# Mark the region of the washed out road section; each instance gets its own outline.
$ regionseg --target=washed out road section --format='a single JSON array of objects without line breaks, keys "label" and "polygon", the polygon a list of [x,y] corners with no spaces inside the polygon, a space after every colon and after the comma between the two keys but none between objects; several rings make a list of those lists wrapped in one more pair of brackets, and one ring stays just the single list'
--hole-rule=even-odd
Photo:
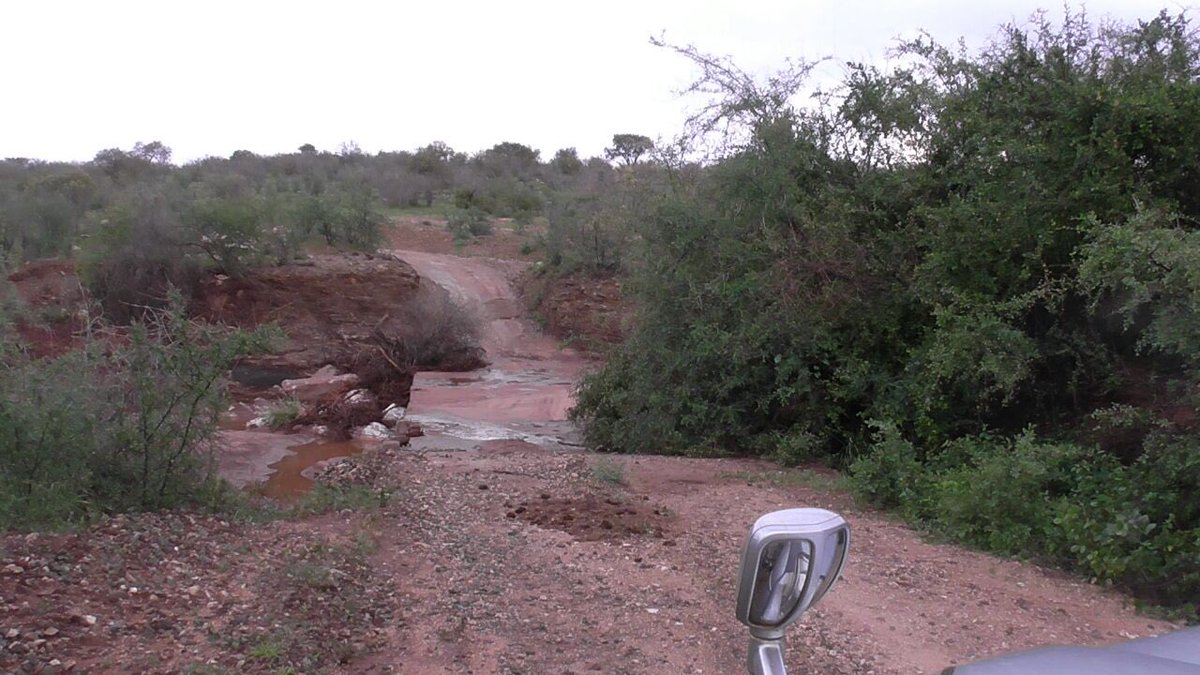
[{"label": "washed out road section", "polygon": [[563,348],[552,338],[543,334],[527,317],[509,280],[522,269],[522,263],[488,258],[470,258],[427,252],[400,250],[393,253],[416,269],[423,281],[440,285],[479,319],[481,326],[481,343],[490,366],[470,373],[421,372],[414,380],[408,411],[409,417],[422,425],[428,435],[415,444],[428,448],[474,447],[479,442],[494,440],[521,440],[545,447],[578,445],[577,433],[567,420],[576,380],[589,361],[575,350]]}]

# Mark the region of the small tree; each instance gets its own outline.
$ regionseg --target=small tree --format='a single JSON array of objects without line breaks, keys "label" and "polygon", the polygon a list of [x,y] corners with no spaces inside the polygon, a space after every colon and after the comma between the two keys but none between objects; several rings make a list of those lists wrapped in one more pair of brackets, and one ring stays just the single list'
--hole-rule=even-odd
[{"label": "small tree", "polygon": [[230,363],[237,357],[263,349],[271,337],[270,331],[240,332],[191,322],[184,316],[182,295],[172,291],[168,309],[148,312],[130,326],[121,340],[105,336],[102,323],[88,333],[86,347],[52,359],[36,360],[10,345],[0,345],[0,530],[49,527],[81,521],[96,513],[148,510],[203,503],[217,495],[212,453],[218,419],[225,406],[224,376]]},{"label": "small tree", "polygon": [[153,164],[162,165],[170,164],[170,160],[172,155],[172,150],[160,141],[152,141],[148,143],[137,142],[129,154],[133,156]]},{"label": "small tree", "polygon": [[618,159],[626,166],[636,164],[642,156],[654,148],[654,143],[649,137],[633,134],[615,134],[613,137],[612,146],[605,149],[605,157],[610,160]]},{"label": "small tree", "polygon": [[259,255],[258,247],[262,234],[261,218],[257,201],[249,198],[234,199],[202,198],[194,201],[184,216],[185,225],[191,230],[190,235],[194,245],[206,254],[223,272],[232,276],[239,276]]},{"label": "small tree", "polygon": [[419,149],[413,154],[412,168],[416,173],[424,175],[442,173],[446,171],[449,163],[455,154],[452,148],[442,141],[436,141]]},{"label": "small tree", "polygon": [[559,172],[565,175],[575,175],[582,169],[584,165],[578,154],[577,150],[573,147],[558,150],[551,161],[551,165]]}]

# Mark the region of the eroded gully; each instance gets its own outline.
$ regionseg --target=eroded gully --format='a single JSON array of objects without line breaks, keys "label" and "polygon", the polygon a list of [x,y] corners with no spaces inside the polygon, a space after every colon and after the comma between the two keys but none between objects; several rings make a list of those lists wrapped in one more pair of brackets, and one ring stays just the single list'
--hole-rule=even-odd
[{"label": "eroded gully", "polygon": [[509,279],[522,268],[518,262],[401,250],[394,253],[417,270],[422,279],[445,288],[456,300],[478,317],[481,323],[481,342],[490,366],[467,373],[420,372],[415,378],[408,410],[409,418],[422,425],[426,435],[412,440],[415,449],[474,449],[482,443],[497,440],[518,440],[549,448],[577,447],[579,434],[567,419],[576,380],[588,361],[576,351],[562,348],[554,339],[544,335],[527,317]]}]

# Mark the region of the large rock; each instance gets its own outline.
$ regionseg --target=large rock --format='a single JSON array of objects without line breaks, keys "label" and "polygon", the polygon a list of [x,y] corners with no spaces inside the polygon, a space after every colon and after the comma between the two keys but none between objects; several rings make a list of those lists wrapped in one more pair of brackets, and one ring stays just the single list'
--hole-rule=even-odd
[{"label": "large rock", "polygon": [[403,420],[396,423],[393,429],[395,436],[400,439],[409,439],[423,436],[424,434],[422,427],[417,422]]},{"label": "large rock", "polygon": [[359,384],[359,377],[353,373],[339,374],[337,370],[331,366],[325,366],[309,377],[300,379],[284,380],[280,385],[285,394],[295,398],[304,403],[313,403],[342,395],[351,390]]},{"label": "large rock", "polygon": [[387,440],[396,438],[392,431],[382,424],[378,422],[373,422],[354,431],[353,437],[364,440]]},{"label": "large rock", "polygon": [[389,426],[394,426],[405,419],[406,411],[405,407],[394,404],[387,407],[384,411],[382,419],[383,423]]}]

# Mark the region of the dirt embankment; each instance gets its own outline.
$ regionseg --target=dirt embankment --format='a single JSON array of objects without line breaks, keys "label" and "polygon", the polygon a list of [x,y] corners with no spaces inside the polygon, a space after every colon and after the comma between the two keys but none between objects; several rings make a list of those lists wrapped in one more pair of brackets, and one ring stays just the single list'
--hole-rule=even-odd
[{"label": "dirt embankment", "polygon": [[507,267],[515,274],[512,280],[518,296],[549,335],[576,348],[591,352],[600,352],[621,340],[632,317],[629,305],[622,300],[620,279],[616,277],[562,276],[533,273],[541,252],[537,247],[538,236],[545,233],[533,227],[517,232],[510,223],[498,222],[494,234],[455,243],[443,219],[407,216],[395,220],[388,232],[389,243],[393,249],[531,264]]},{"label": "dirt embankment", "polygon": [[291,367],[300,370],[317,368],[339,357],[342,352],[364,347],[373,348],[378,334],[393,335],[402,332],[406,326],[400,324],[406,303],[417,294],[421,280],[412,267],[390,255],[342,254],[313,255],[303,264],[255,269],[238,279],[217,275],[206,277],[197,290],[193,311],[198,318],[247,328],[275,321],[286,335],[286,343],[273,354],[256,360],[260,363]]},{"label": "dirt embankment", "polygon": [[[85,296],[75,272],[73,262],[57,260],[37,260],[26,263],[8,277],[20,306],[14,324],[17,337],[35,358],[60,355],[80,345],[79,334],[87,320],[85,314]],[[0,304],[5,303],[5,298],[0,298]]]},{"label": "dirt embankment", "polygon": [[519,280],[520,292],[530,309],[543,323],[548,332],[558,338],[590,351],[602,351],[606,348],[621,343],[632,317],[631,307],[622,298],[621,281],[614,277],[602,277],[535,275],[526,273]]}]

